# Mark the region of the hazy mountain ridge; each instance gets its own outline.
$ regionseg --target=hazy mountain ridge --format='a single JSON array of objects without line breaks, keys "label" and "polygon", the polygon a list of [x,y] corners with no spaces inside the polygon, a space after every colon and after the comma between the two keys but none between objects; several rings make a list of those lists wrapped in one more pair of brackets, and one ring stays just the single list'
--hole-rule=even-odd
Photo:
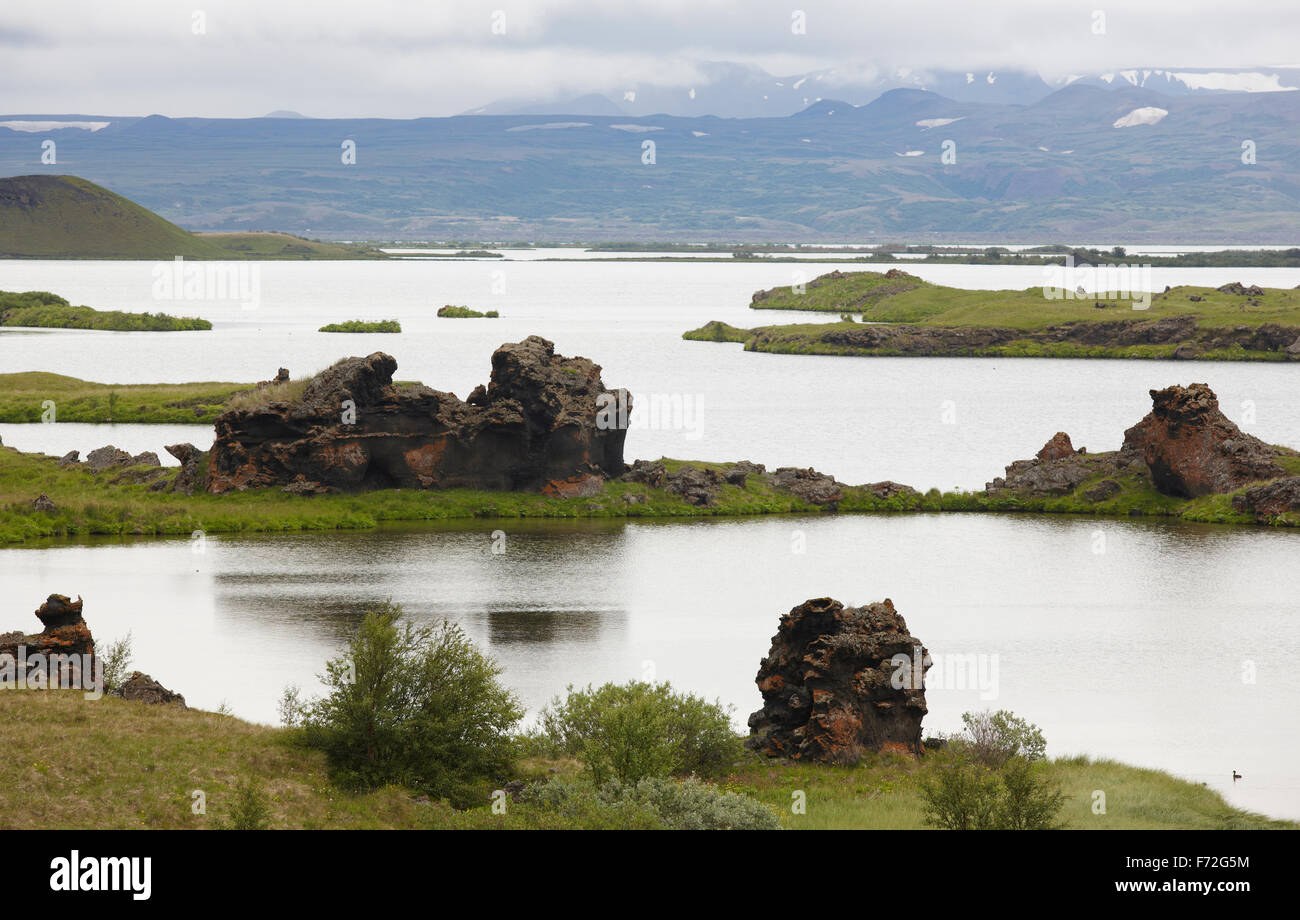
[{"label": "hazy mountain ridge", "polygon": [[697,63],[704,79],[694,87],[631,82],[621,93],[592,92],[569,98],[498,100],[462,113],[483,115],[540,114],[642,115],[667,114],[688,117],[707,115],[744,118],[789,116],[823,99],[837,99],[859,107],[896,88],[929,91],[959,101],[1015,105],[1032,105],[1072,82],[1102,88],[1140,87],[1172,95],[1300,89],[1300,68],[1274,67],[1246,68],[1139,68],[1048,78],[1032,72],[995,68],[973,70],[905,69],[863,76],[826,69],[779,77],[755,66],[721,62]]},{"label": "hazy mountain ridge", "polygon": [[[828,99],[788,118],[740,118],[615,115],[462,116],[436,119],[116,119],[95,133],[74,129],[48,132],[58,143],[58,166],[40,165],[42,135],[0,129],[0,173],[72,172],[98,182],[192,230],[274,229],[320,237],[420,239],[712,239],[733,240],[993,237],[1054,240],[1100,236],[1210,242],[1294,242],[1300,188],[1294,166],[1300,156],[1300,95],[1290,93],[1163,94],[1133,86],[1103,89],[1076,82],[1028,106],[959,101],[921,90],[894,90],[859,108]],[[1156,123],[1114,127],[1143,108],[1163,111]],[[341,162],[346,139],[356,141],[356,165]],[[1257,163],[1243,163],[1245,141],[1254,144]],[[947,140],[956,162],[942,162]]]}]

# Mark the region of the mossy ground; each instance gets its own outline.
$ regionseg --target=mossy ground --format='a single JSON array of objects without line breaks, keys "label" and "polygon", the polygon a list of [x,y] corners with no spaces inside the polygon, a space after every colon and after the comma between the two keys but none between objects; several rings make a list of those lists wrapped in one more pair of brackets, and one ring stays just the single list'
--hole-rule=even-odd
[{"label": "mossy ground", "polygon": [[[608,815],[573,818],[511,803],[504,814],[493,814],[489,788],[484,788],[484,805],[461,811],[394,786],[362,794],[344,793],[329,782],[323,753],[293,744],[290,731],[248,723],[229,715],[104,698],[91,702],[75,691],[0,691],[0,742],[7,755],[0,764],[0,827],[7,829],[205,829],[228,820],[240,784],[251,785],[265,800],[269,828],[364,828],[502,829],[607,827]],[[785,765],[749,755],[717,783],[730,790],[752,794],[772,808],[789,829],[877,829],[925,827],[918,782],[931,762],[887,754],[869,755],[857,766]],[[1162,773],[1112,762],[1073,758],[1049,763],[1048,769],[1068,797],[1062,816],[1070,828],[1296,828],[1294,824],[1233,809],[1213,790]],[[580,773],[577,761],[532,758],[519,761],[516,774],[527,781]],[[1091,806],[1093,789],[1106,790],[1107,814],[1093,815]],[[791,807],[796,790],[806,794],[806,813],[795,814]],[[203,792],[204,813],[195,813],[195,790]]]}]

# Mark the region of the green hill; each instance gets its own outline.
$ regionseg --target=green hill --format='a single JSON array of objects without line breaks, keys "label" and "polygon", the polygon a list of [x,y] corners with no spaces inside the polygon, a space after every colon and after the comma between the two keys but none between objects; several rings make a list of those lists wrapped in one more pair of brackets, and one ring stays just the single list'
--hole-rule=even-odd
[{"label": "green hill", "polygon": [[383,254],[367,247],[317,242],[280,233],[192,234],[143,207],[96,184],[74,176],[31,176],[0,178],[0,258],[115,259],[171,260],[178,256],[193,259],[221,260],[238,259],[333,259],[384,258]]}]

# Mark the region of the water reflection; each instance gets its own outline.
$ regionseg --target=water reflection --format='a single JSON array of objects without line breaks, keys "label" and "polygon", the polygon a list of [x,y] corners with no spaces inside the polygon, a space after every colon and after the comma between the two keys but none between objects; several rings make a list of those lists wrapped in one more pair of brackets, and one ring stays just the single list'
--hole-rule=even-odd
[{"label": "water reflection", "polygon": [[[51,592],[83,594],[91,627],[108,640],[133,630],[137,664],[205,709],[226,701],[238,715],[271,722],[282,687],[293,682],[312,692],[325,659],[337,654],[367,608],[391,598],[422,624],[449,618],[502,663],[505,679],[533,713],[567,686],[654,677],[734,706],[737,727],[758,703],[753,677],[782,613],[810,597],[830,595],[852,605],[891,597],[913,631],[935,653],[997,662],[992,696],[973,685],[932,687],[928,731],[956,730],[964,710],[1008,708],[1043,726],[1053,754],[1089,753],[1207,778],[1240,805],[1300,817],[1300,745],[1290,728],[1300,704],[1300,601],[1294,563],[1300,533],[1129,520],[945,514],[939,515],[774,517],[743,520],[671,522],[471,522],[329,534],[209,537],[201,554],[183,539],[104,540],[0,551],[2,581],[18,609],[6,617],[5,628],[21,627],[38,601]],[[1233,768],[1250,778],[1232,785]]]}]

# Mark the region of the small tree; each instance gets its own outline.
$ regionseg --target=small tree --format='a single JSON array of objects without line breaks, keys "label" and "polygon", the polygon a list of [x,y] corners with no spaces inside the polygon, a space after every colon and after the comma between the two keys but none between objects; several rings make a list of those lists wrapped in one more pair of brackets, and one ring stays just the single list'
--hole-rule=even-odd
[{"label": "small tree", "polygon": [[94,651],[97,658],[102,664],[103,691],[116,691],[123,685],[129,675],[133,654],[132,646],[133,642],[132,634],[129,630],[125,636],[107,644],[101,652],[97,642]]},{"label": "small tree", "polygon": [[347,788],[374,788],[393,782],[464,805],[477,798],[477,783],[507,774],[513,761],[510,733],[524,713],[515,695],[499,683],[500,667],[476,648],[459,627],[445,621],[435,628],[417,627],[404,619],[400,608],[388,602],[366,615],[346,654],[328,662],[322,680],[330,688],[327,696],[301,706],[288,693],[282,704],[282,718],[300,723],[306,743],[326,751],[334,780]]},{"label": "small tree", "polygon": [[1000,829],[1017,830],[1061,828],[1057,817],[1065,799],[1058,786],[1047,775],[1044,763],[1045,743],[1041,729],[1005,710],[996,712],[964,713],[965,732],[948,740],[920,781],[921,795],[926,807],[926,822],[936,827],[958,830]]}]

